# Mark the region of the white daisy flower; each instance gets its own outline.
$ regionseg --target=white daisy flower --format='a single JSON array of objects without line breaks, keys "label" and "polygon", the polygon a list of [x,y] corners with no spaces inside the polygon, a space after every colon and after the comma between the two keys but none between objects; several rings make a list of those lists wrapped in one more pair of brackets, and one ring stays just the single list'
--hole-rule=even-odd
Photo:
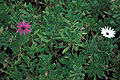
[{"label": "white daisy flower", "polygon": [[104,34],[102,35],[108,38],[112,38],[115,37],[115,32],[113,28],[112,30],[110,26],[110,28],[108,27],[104,27],[106,28],[101,28],[102,30],[101,29],[101,34]]}]

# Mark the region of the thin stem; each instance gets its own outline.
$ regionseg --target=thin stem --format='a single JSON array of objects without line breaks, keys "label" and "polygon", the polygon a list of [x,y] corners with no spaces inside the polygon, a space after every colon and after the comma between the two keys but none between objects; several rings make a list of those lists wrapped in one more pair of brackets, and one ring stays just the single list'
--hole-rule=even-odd
[{"label": "thin stem", "polygon": [[21,46],[19,46],[20,53],[20,55],[22,51],[21,50]]},{"label": "thin stem", "polygon": [[51,41],[54,37],[61,24],[60,23],[57,27],[57,28],[55,32],[50,40]]},{"label": "thin stem", "polygon": [[89,76],[89,73],[88,76],[86,80],[88,80]]},{"label": "thin stem", "polygon": [[11,74],[1,69],[0,70],[0,71],[6,73],[7,74]]}]

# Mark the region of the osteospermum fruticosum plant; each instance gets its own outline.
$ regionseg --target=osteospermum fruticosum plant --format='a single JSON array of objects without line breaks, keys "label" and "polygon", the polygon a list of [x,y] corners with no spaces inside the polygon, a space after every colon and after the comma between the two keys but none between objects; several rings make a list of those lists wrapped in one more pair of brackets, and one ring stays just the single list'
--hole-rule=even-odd
[{"label": "osteospermum fruticosum plant", "polygon": [[17,34],[20,30],[20,35],[22,35],[22,31],[25,37],[25,31],[28,35],[28,32],[32,32],[28,29],[32,29],[31,28],[30,26],[32,26],[28,24],[30,23],[27,23],[23,21],[21,22],[19,23],[21,24],[17,23],[18,24],[17,27],[18,27]]}]

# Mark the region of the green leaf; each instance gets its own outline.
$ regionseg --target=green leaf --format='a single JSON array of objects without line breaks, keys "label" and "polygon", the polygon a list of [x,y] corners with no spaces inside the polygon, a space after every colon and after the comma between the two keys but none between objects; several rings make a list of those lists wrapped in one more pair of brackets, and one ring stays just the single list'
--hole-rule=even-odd
[{"label": "green leaf", "polygon": [[3,27],[1,27],[0,30],[0,35],[2,31],[3,33]]},{"label": "green leaf", "polygon": [[55,62],[54,64],[50,65],[49,68],[51,70],[53,70],[56,66]]},{"label": "green leaf", "polygon": [[28,16],[30,16],[30,14],[24,10],[22,9],[18,10],[21,12],[19,13],[22,13]]},{"label": "green leaf", "polygon": [[67,52],[70,48],[71,47],[66,47],[62,52],[63,54]]},{"label": "green leaf", "polygon": [[30,59],[28,56],[22,55],[22,58],[26,61],[24,62],[29,63]]}]

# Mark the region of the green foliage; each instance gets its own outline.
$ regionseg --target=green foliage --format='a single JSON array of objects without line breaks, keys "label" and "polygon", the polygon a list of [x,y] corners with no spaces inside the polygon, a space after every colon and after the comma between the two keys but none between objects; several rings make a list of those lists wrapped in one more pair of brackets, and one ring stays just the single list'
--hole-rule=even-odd
[{"label": "green foliage", "polygon": [[[16,80],[100,80],[98,79],[105,80],[120,80],[120,62],[119,64],[120,58],[120,39],[119,41],[120,35],[119,36],[120,28],[120,1],[118,0],[113,1],[107,0],[1,0],[0,3],[0,65],[3,65],[2,67],[0,66],[0,80],[7,80],[11,79]],[[20,37],[19,33],[20,32],[16,33],[17,29],[17,25],[20,21],[24,21],[27,23],[29,22],[31,26],[31,33],[24,35],[22,34]],[[100,28],[103,28],[105,26],[109,26],[115,29],[116,33],[115,37],[110,39],[105,37],[100,34]]]},{"label": "green foliage", "polygon": [[[66,65],[66,70],[67,68],[69,72],[66,74],[68,75],[67,79],[69,79],[69,78],[73,80],[80,80],[78,79],[83,80],[84,80],[85,72],[84,74],[85,70],[83,66],[84,63],[85,65],[85,59],[84,61],[85,57],[85,56],[81,54],[78,56],[76,55],[78,54],[73,54],[75,55],[70,55],[69,57],[67,56],[63,57],[60,61],[62,63],[65,65]],[[68,52],[68,54],[69,54],[69,53]]]},{"label": "green foliage", "polygon": [[8,8],[6,3],[5,2],[1,3],[0,1],[0,11],[1,9],[0,14],[0,25],[1,27],[5,26],[3,27],[8,26],[8,22],[10,17],[9,18],[8,11],[9,13],[9,8]]}]

